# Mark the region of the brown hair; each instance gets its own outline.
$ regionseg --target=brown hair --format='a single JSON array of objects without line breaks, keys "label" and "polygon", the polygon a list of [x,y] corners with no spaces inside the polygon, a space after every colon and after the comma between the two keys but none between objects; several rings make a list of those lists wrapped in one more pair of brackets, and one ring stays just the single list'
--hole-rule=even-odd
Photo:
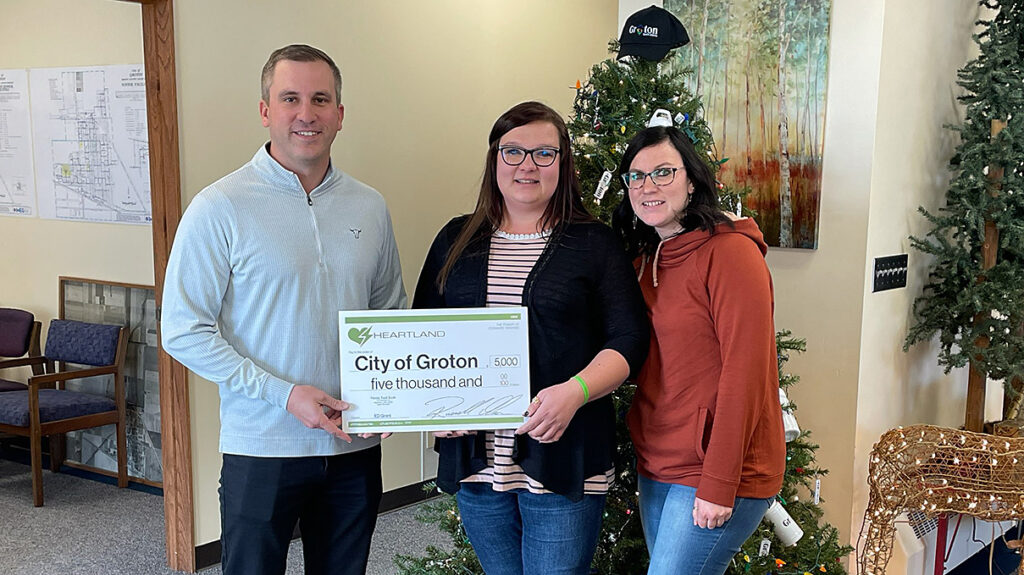
[{"label": "brown hair", "polygon": [[[628,144],[617,171],[619,178],[630,170],[632,162],[641,150],[668,141],[681,156],[686,177],[694,187],[684,211],[679,220],[684,230],[701,229],[714,235],[716,224],[734,225],[722,211],[716,191],[717,187],[714,175],[688,137],[675,127],[656,126],[644,129],[635,135]],[[612,227],[623,240],[629,257],[635,257],[642,254],[653,254],[661,240],[654,228],[637,219],[629,195],[629,190],[625,189],[620,203],[613,213]]]},{"label": "brown hair", "polygon": [[491,233],[501,225],[505,214],[505,205],[496,178],[499,142],[502,136],[515,128],[536,122],[551,123],[559,134],[559,152],[558,156],[559,174],[558,184],[541,218],[541,229],[560,228],[573,222],[594,221],[593,217],[583,205],[566,123],[555,110],[540,102],[528,101],[516,105],[501,115],[493,125],[488,138],[489,146],[482,180],[476,206],[453,243],[437,278],[438,286],[442,292],[455,263],[475,237],[481,233]]},{"label": "brown hair", "polygon": [[264,102],[269,102],[270,96],[269,92],[276,64],[283,60],[303,62],[311,62],[322,61],[326,63],[331,70],[334,80],[336,103],[340,103],[341,97],[342,80],[339,68],[327,54],[316,48],[303,44],[293,44],[278,49],[272,52],[262,70],[261,79],[261,95]]}]

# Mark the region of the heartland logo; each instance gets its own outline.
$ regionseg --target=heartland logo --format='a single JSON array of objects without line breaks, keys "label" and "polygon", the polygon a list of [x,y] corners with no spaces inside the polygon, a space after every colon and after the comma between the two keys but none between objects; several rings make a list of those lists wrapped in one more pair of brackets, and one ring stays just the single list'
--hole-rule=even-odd
[{"label": "heartland logo", "polygon": [[352,327],[348,332],[348,336],[350,340],[358,344],[360,347],[368,341],[373,335],[370,333],[371,327],[361,328]]},{"label": "heartland logo", "polygon": [[371,332],[372,326],[363,328],[351,327],[347,334],[350,340],[356,343],[361,347],[370,339],[374,337],[379,338],[412,338],[416,339],[423,338],[445,338],[445,331],[441,330],[423,331],[379,331],[375,333]]},{"label": "heartland logo", "polygon": [[658,28],[650,26],[641,26],[631,25],[628,30],[629,35],[634,35],[657,38],[659,34]]}]

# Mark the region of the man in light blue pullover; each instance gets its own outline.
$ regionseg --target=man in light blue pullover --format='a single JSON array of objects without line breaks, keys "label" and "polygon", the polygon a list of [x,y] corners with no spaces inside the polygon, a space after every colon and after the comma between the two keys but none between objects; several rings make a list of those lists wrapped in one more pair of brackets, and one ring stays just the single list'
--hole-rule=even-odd
[{"label": "man in light blue pullover", "polygon": [[164,349],[193,372],[219,385],[222,465],[220,494],[222,559],[224,574],[284,574],[289,541],[297,522],[301,527],[306,574],[364,574],[381,494],[380,439],[375,436],[350,437],[339,428],[341,411],[348,408],[339,395],[338,311],[342,309],[384,309],[405,307],[406,301],[390,216],[381,194],[331,165],[330,149],[344,118],[340,71],[328,55],[307,45],[291,45],[273,52],[263,70],[260,115],[271,138],[246,165],[205,188],[192,200],[177,229],[163,290],[161,335]]}]

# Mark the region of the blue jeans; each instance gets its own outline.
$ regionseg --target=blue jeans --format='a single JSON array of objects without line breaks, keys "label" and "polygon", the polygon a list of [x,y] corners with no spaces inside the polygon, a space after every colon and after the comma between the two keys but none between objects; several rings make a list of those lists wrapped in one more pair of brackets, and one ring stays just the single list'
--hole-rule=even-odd
[{"label": "blue jeans", "polygon": [[575,503],[563,496],[555,494],[535,494],[522,490],[507,492],[494,491],[490,483],[476,482],[463,482],[456,494],[460,515],[470,541],[487,575],[588,575],[601,527],[605,495],[585,495],[581,501]]},{"label": "blue jeans", "polygon": [[774,499],[735,498],[731,519],[716,529],[699,528],[694,524],[692,515],[696,493],[693,487],[659,482],[638,474],[640,513],[647,546],[651,559],[648,575],[720,575],[724,573],[730,561],[755,530]]}]

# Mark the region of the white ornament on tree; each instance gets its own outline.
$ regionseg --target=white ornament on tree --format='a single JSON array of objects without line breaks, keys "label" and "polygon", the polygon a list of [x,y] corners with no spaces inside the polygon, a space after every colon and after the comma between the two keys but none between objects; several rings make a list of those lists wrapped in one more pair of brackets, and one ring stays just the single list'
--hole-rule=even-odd
[{"label": "white ornament on tree", "polygon": [[610,185],[613,175],[611,171],[606,170],[602,175],[594,192],[594,200],[596,204],[600,205],[602,199],[606,193]]},{"label": "white ornament on tree", "polygon": [[791,404],[784,390],[779,387],[779,397],[780,403],[783,408],[783,419],[785,435],[785,441],[789,442],[800,436],[800,429],[797,421],[794,415],[785,409]]},{"label": "white ornament on tree", "polygon": [[777,499],[765,514],[765,518],[772,524],[774,532],[784,546],[791,546],[796,544],[804,535],[803,531],[789,514]]},{"label": "white ornament on tree", "polygon": [[667,110],[658,108],[660,109],[655,110],[648,122],[647,127],[663,126],[664,127],[672,127],[673,123],[671,113]]}]

